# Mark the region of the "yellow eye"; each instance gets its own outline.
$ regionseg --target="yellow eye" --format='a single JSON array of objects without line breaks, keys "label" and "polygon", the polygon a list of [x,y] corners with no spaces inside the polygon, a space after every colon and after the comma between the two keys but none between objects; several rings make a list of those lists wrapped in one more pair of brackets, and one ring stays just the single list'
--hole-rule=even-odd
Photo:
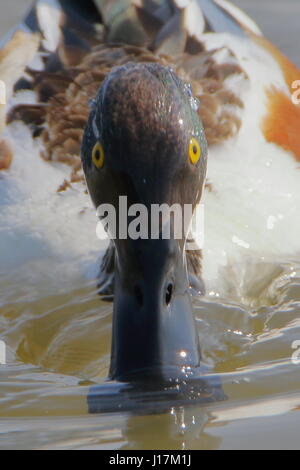
[{"label": "yellow eye", "polygon": [[97,142],[94,147],[92,153],[92,160],[96,168],[100,169],[103,167],[105,158],[103,146],[98,142]]},{"label": "yellow eye", "polygon": [[189,158],[192,164],[195,165],[199,161],[201,154],[201,150],[200,145],[197,139],[196,138],[192,138],[189,143]]}]

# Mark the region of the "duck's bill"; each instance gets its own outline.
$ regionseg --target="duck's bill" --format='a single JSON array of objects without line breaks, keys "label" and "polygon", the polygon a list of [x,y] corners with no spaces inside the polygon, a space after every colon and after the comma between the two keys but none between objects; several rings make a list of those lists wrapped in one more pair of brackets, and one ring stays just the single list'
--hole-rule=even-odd
[{"label": "duck's bill", "polygon": [[109,382],[91,387],[87,398],[89,413],[103,413],[124,412],[136,415],[143,415],[167,413],[174,409],[193,406],[199,406],[226,400],[219,376],[209,374],[207,368],[201,364],[201,356],[197,330],[194,319],[187,277],[184,252],[179,243],[173,240],[159,240],[136,243],[119,242],[117,249],[112,352]]},{"label": "duck's bill", "polygon": [[143,380],[155,378],[172,381],[199,374],[200,358],[200,349],[197,331],[194,319],[185,264],[185,257],[177,241],[173,240],[143,240],[132,243],[127,241],[118,242],[115,279],[115,291],[113,321],[113,336],[110,378],[115,380],[124,381]]}]

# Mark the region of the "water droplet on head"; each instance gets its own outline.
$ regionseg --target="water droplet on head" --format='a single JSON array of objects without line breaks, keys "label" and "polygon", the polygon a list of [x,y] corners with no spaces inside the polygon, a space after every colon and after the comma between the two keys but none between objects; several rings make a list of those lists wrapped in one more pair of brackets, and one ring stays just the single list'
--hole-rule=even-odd
[{"label": "water droplet on head", "polygon": [[90,109],[93,109],[96,105],[96,99],[92,99],[94,98],[88,100],[88,105]]}]

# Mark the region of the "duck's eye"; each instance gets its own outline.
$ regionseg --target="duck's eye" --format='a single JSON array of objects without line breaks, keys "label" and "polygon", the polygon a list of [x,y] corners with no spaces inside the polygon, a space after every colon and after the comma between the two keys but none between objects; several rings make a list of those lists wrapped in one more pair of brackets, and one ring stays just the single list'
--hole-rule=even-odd
[{"label": "duck's eye", "polygon": [[105,158],[104,150],[102,144],[101,144],[98,142],[97,142],[94,147],[92,153],[92,160],[96,168],[100,169],[103,167]]},{"label": "duck's eye", "polygon": [[192,138],[189,143],[189,158],[192,164],[195,165],[199,161],[201,154],[201,148],[199,143],[197,139],[196,138]]}]

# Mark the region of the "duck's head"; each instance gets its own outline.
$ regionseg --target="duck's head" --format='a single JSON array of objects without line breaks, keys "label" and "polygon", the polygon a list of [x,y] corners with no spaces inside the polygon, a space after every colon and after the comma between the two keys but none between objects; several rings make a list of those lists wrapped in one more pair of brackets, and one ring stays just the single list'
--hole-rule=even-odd
[{"label": "duck's head", "polygon": [[118,222],[120,216],[126,221],[126,215],[119,206],[119,196],[126,196],[128,208],[133,211],[127,221],[128,225],[140,214],[132,204],[142,204],[147,208],[149,217],[137,230],[145,233],[145,225],[148,221],[147,240],[130,236],[124,239],[117,224],[114,243],[116,248],[113,326],[113,338],[110,377],[119,380],[129,380],[134,378],[160,376],[171,379],[180,376],[182,369],[193,371],[200,365],[200,350],[192,312],[185,253],[185,235],[180,238],[171,227],[169,239],[151,239],[151,227],[154,223],[150,216],[154,204],[177,205],[188,218],[190,212],[183,210],[185,204],[194,209],[200,199],[206,172],[207,146],[202,125],[196,111],[190,88],[179,79],[171,69],[154,63],[129,63],[111,71],[104,81],[92,106],[82,145],[83,166],[90,195],[96,207],[109,203],[115,208]]}]

